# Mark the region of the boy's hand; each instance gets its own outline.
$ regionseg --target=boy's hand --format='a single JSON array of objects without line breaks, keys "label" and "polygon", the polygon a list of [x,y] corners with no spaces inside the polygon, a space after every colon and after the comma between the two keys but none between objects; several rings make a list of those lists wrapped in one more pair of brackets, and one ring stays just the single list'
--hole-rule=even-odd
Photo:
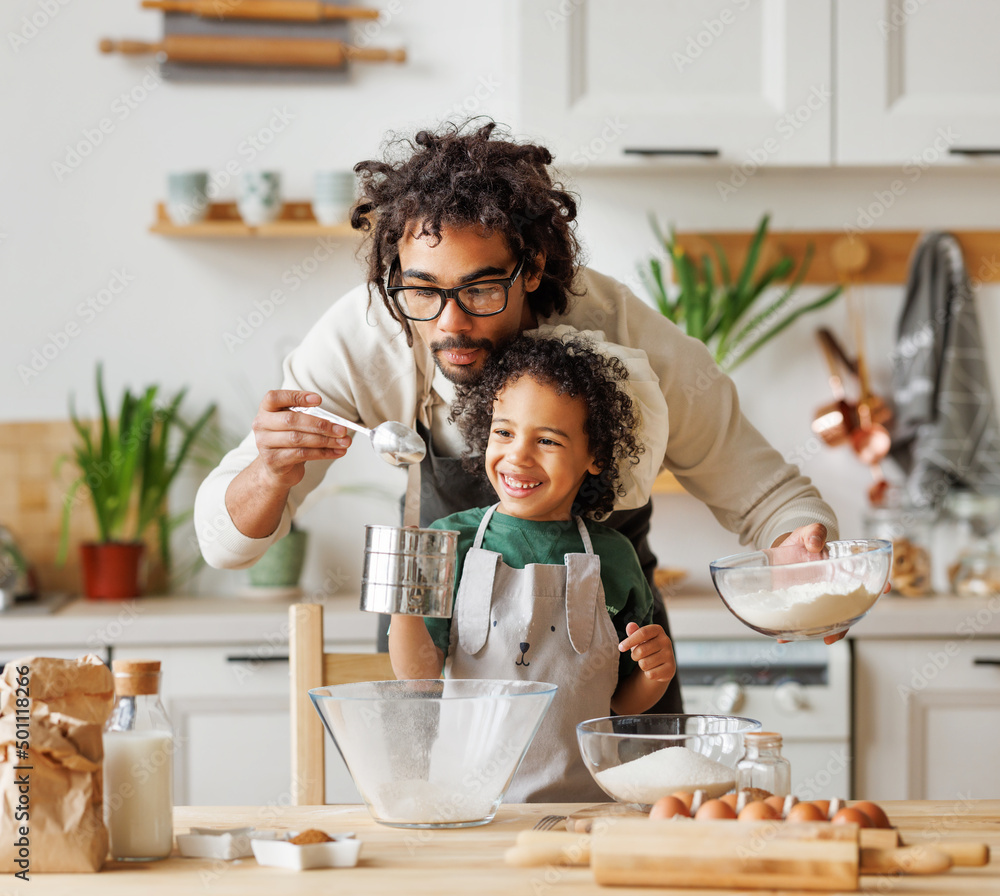
[{"label": "boy's hand", "polygon": [[662,627],[656,623],[641,627],[631,621],[626,627],[627,638],[619,643],[619,649],[622,653],[630,649],[632,659],[636,661],[645,676],[652,681],[669,682],[675,675],[676,665],[671,641]]}]

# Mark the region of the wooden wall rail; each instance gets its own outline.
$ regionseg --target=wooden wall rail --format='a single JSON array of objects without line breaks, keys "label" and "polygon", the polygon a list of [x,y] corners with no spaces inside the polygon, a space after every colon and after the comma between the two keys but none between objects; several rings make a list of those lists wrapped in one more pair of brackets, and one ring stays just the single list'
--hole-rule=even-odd
[{"label": "wooden wall rail", "polygon": [[[768,233],[758,271],[764,264],[773,263],[783,252],[800,261],[810,243],[815,251],[804,283],[831,284],[845,281],[846,275],[837,262],[851,242],[860,243],[861,255],[867,250],[867,261],[851,276],[852,282],[872,284],[904,284],[908,277],[910,256],[923,231],[869,231],[850,237],[843,231],[788,231]],[[1000,231],[949,231],[957,238],[962,247],[970,277],[973,282],[1000,282]],[[696,257],[706,253],[715,258],[710,240],[714,240],[722,247],[734,273],[741,265],[754,232],[688,232],[678,231],[677,242]]]}]

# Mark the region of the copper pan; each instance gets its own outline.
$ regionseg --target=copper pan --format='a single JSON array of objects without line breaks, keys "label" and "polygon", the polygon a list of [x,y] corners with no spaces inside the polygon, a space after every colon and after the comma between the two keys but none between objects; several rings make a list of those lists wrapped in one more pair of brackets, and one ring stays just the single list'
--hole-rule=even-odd
[{"label": "copper pan", "polygon": [[864,342],[864,325],[860,306],[856,300],[848,306],[854,323],[857,345],[857,373],[860,389],[860,397],[857,404],[858,425],[851,435],[851,447],[862,461],[872,469],[873,481],[867,494],[871,505],[879,506],[884,500],[889,487],[881,469],[881,461],[888,455],[891,445],[891,436],[883,423],[888,423],[891,418],[891,412],[885,403],[871,392]]},{"label": "copper pan", "polygon": [[829,383],[834,396],[834,401],[819,408],[815,413],[811,428],[827,444],[833,447],[848,443],[859,424],[857,406],[848,400],[839,368],[843,368],[849,372],[854,373],[853,366],[830,331],[825,328],[819,328],[816,333],[829,370]]}]

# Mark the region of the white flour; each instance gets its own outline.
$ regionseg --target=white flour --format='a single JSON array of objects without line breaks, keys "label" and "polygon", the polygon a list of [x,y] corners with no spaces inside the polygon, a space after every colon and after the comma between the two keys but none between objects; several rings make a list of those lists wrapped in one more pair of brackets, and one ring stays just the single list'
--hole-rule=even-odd
[{"label": "white flour", "polygon": [[617,799],[627,802],[651,805],[661,797],[677,791],[691,792],[702,788],[711,799],[735,788],[736,774],[734,770],[697,752],[682,746],[665,748],[612,768],[600,771],[595,776],[599,784]]},{"label": "white flour", "polygon": [[371,797],[374,812],[381,819],[404,824],[427,824],[456,823],[474,821],[484,818],[494,809],[494,803],[501,784],[485,788],[471,788],[457,780],[450,786],[442,782],[433,782],[425,780],[407,780],[381,786]]},{"label": "white flour", "polygon": [[742,618],[752,625],[773,631],[785,632],[834,626],[862,614],[874,604],[878,595],[861,587],[849,592],[834,592],[830,583],[804,583],[773,591],[761,591],[726,599],[733,610]]}]

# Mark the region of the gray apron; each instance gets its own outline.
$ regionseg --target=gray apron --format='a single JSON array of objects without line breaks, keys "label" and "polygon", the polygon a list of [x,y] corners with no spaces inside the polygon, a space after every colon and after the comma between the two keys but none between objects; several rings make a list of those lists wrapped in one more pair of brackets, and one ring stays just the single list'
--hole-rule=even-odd
[{"label": "gray apron", "polygon": [[464,563],[451,629],[445,677],[552,682],[559,688],[517,772],[505,798],[506,802],[579,802],[608,800],[583,764],[576,738],[576,724],[583,720],[610,715],[610,701],[618,681],[619,638],[608,613],[600,573],[600,558],[593,553],[590,536],[581,518],[575,518],[586,553],[566,553],[565,565],[531,564],[520,570],[505,565],[501,554],[480,547],[496,504],[485,513]]}]

